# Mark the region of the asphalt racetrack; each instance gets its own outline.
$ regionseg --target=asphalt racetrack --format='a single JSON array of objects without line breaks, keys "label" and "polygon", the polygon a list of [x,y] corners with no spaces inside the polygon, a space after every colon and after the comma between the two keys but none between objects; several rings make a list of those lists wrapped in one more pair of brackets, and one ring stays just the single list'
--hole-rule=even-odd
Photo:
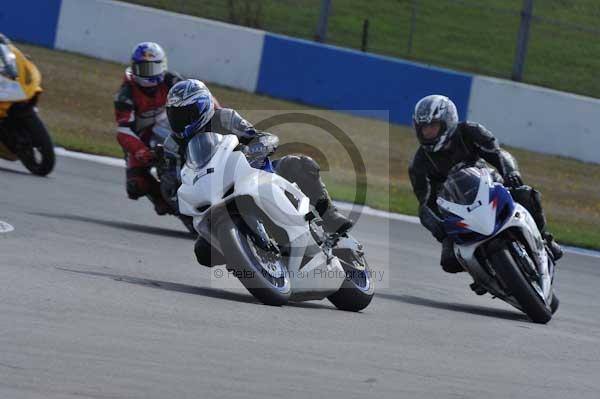
[{"label": "asphalt racetrack", "polygon": [[215,279],[213,270],[199,266],[194,259],[191,240],[177,218],[155,215],[147,199],[129,201],[125,193],[123,169],[59,156],[56,170],[48,179],[28,175],[19,164],[0,161],[0,220],[13,226],[15,231],[0,233],[0,398],[366,398],[600,398],[600,258],[569,253],[563,259],[555,282],[562,305],[549,325],[535,325],[508,305],[489,296],[478,297],[468,289],[469,276],[444,274],[438,264],[439,247],[424,229],[414,224],[363,215],[354,231],[365,244],[370,264],[383,276],[371,306],[361,313],[339,312],[327,301],[272,307],[259,304],[235,280]]}]

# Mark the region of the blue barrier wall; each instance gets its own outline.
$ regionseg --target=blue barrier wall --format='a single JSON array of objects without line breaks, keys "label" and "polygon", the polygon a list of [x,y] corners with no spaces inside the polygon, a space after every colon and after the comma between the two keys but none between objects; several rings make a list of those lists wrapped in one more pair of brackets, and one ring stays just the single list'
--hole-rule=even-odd
[{"label": "blue barrier wall", "polygon": [[61,0],[30,0],[26,1],[12,0],[6,0],[0,8],[0,32],[3,33],[13,40],[23,41],[47,47],[53,48],[54,46],[61,4]]},{"label": "blue barrier wall", "polygon": [[[390,120],[395,123],[411,124],[411,117],[414,105],[421,97],[435,93],[447,95],[456,103],[461,118],[466,118],[472,80],[472,76],[443,69],[428,67],[414,63],[311,42],[267,33],[265,39],[258,83],[256,92],[331,109],[355,111],[364,110],[389,110]],[[355,113],[365,115],[364,111]]]}]

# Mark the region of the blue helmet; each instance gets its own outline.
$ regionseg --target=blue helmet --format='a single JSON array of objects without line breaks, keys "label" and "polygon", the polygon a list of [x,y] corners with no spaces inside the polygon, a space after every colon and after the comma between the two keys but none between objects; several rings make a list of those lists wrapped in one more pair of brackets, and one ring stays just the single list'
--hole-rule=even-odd
[{"label": "blue helmet", "polygon": [[204,83],[198,80],[192,79],[188,79],[176,83],[169,91],[167,97],[166,109],[169,122],[173,131],[177,134],[182,135],[187,126],[194,131],[202,128],[208,124],[212,118],[215,112],[213,97],[211,93]]},{"label": "blue helmet", "polygon": [[139,85],[143,87],[153,87],[159,84],[164,80],[164,76],[167,69],[167,58],[165,53],[161,46],[153,42],[141,42],[134,49],[131,58],[131,65],[128,71]]}]

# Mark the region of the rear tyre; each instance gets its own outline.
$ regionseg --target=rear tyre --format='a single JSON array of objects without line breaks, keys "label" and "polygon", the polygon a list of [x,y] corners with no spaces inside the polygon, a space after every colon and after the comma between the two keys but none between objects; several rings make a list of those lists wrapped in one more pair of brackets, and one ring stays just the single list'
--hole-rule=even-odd
[{"label": "rear tyre", "polygon": [[[337,255],[346,273],[346,277],[339,290],[328,297],[329,301],[340,310],[352,311],[357,312],[367,307],[370,303],[374,295],[374,283],[371,270],[364,256],[355,254],[350,251],[344,251],[344,254]],[[365,269],[352,267],[357,261]]]},{"label": "rear tyre", "polygon": [[17,153],[24,166],[32,173],[39,176],[46,176],[53,170],[55,163],[55,155],[53,143],[47,130],[44,124],[36,113],[32,113],[26,116],[19,117],[16,124],[19,130],[18,134],[26,135],[30,139],[19,148]]},{"label": "rear tyre", "polygon": [[282,257],[274,252],[267,251],[261,248],[254,242],[252,234],[240,218],[231,219],[225,216],[219,225],[218,236],[222,251],[227,262],[227,267],[240,281],[253,296],[266,305],[280,306],[288,303],[291,293],[291,283]]},{"label": "rear tyre", "polygon": [[503,247],[490,255],[491,264],[494,270],[498,275],[511,295],[515,298],[520,305],[523,311],[533,322],[543,324],[549,322],[552,317],[552,311],[546,305],[531,284],[526,278],[507,247]]}]

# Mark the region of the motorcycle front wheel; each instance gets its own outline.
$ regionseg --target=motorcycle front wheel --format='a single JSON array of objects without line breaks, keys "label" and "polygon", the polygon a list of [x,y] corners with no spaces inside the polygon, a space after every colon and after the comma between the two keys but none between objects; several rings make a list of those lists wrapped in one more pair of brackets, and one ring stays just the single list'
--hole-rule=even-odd
[{"label": "motorcycle front wheel", "polygon": [[39,176],[46,176],[53,170],[55,163],[55,155],[53,143],[47,130],[37,113],[30,113],[32,114],[20,117],[14,121],[14,126],[17,131],[15,133],[24,136],[16,138],[18,143],[17,151],[17,155],[25,167],[32,173]]},{"label": "motorcycle front wheel", "polygon": [[345,278],[340,289],[328,297],[329,301],[340,310],[352,311],[356,312],[365,309],[370,303],[374,295],[374,287],[373,274],[364,256],[346,250],[339,253],[333,252],[339,259],[346,274]]},{"label": "motorcycle front wheel", "polygon": [[[513,255],[508,246],[511,243],[506,243],[502,248],[490,254],[491,265],[506,287],[507,293],[514,297],[520,305],[523,311],[533,322],[543,324],[548,323],[552,317],[553,310],[547,307],[545,303],[517,264],[518,260]],[[558,298],[554,307],[554,312],[558,306]]]},{"label": "motorcycle front wheel", "polygon": [[288,303],[291,293],[291,285],[284,259],[276,252],[264,249],[258,244],[252,235],[253,234],[241,218],[225,218],[219,225],[218,236],[222,251],[227,262],[227,268],[246,288],[253,296],[266,305],[280,306]]}]

